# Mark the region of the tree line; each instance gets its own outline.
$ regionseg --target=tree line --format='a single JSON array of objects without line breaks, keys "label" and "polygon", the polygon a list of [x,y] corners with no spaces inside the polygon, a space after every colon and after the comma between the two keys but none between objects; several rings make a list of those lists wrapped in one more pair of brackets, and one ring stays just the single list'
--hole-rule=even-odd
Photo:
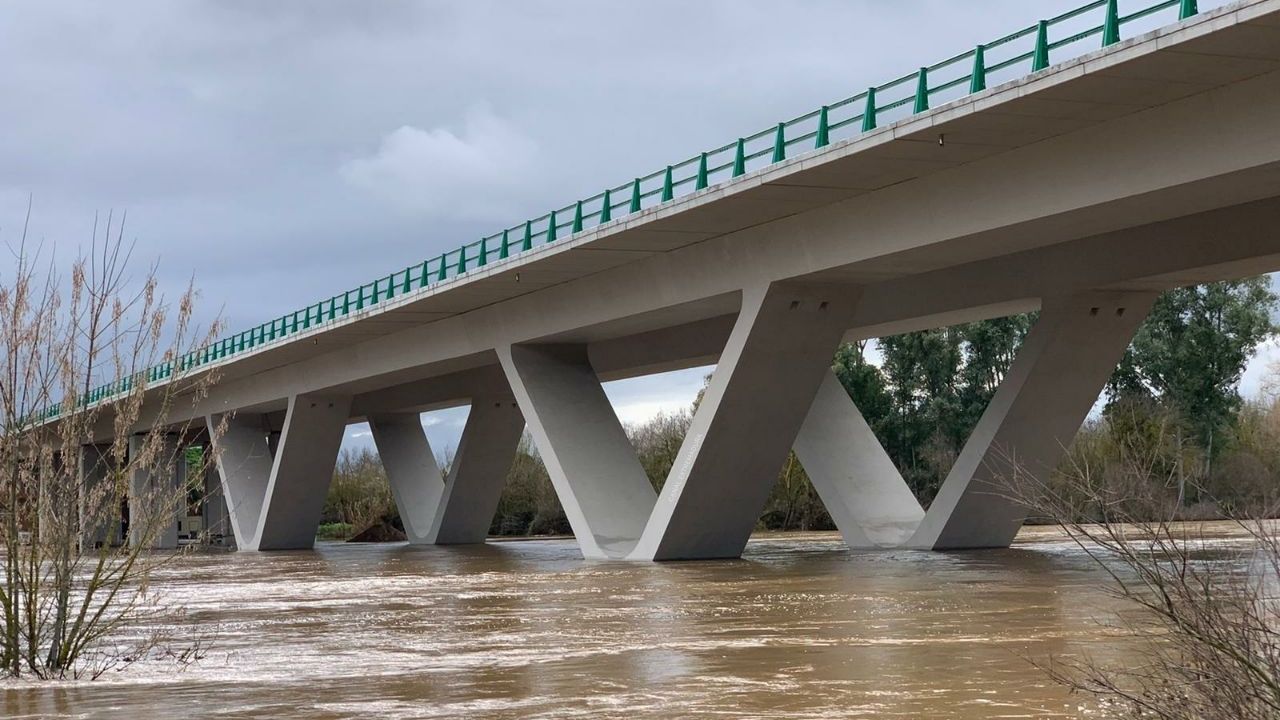
[{"label": "tree line", "polygon": [[[1267,276],[1175,289],[1161,294],[1105,388],[1102,412],[1092,415],[1080,432],[1066,462],[1086,462],[1105,475],[1108,467],[1121,465],[1122,458],[1142,457],[1151,483],[1176,483],[1186,516],[1206,517],[1263,507],[1280,486],[1280,413],[1274,393],[1246,401],[1238,390],[1243,371],[1259,346],[1278,331],[1272,319],[1278,301]],[[833,358],[833,369],[917,498],[927,507],[999,385],[1037,316],[1032,313],[880,338],[875,346],[880,361],[871,358],[872,347],[867,341],[842,345]],[[366,449],[343,452],[326,505],[322,535],[341,538],[379,520],[395,524],[399,519],[377,454]],[[494,535],[565,534],[571,532],[546,471],[527,435],[521,442],[490,531]],[[757,526],[764,530],[834,529],[832,522],[796,457],[789,455]],[[661,488],[690,424],[693,407],[626,428],[639,459],[655,488]]]}]

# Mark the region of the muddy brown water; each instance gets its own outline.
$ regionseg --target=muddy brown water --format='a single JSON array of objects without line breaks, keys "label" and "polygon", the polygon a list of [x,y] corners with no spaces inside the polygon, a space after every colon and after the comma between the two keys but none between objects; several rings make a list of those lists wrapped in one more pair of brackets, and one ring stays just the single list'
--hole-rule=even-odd
[{"label": "muddy brown water", "polygon": [[1133,643],[1105,625],[1118,605],[1104,590],[1106,579],[1087,557],[1052,529],[1028,528],[1010,550],[960,553],[891,552],[849,553],[834,534],[777,535],[753,539],[741,561],[654,563],[584,562],[572,540],[497,542],[470,548],[322,543],[308,552],[188,556],[165,569],[158,583],[169,601],[186,606],[192,621],[213,634],[206,658],[182,671],[171,661],[147,660],[93,682],[2,684],[6,718],[318,718],[551,717],[986,718],[1090,717],[1087,700],[1063,693],[1026,659],[1086,653],[1123,663]]}]

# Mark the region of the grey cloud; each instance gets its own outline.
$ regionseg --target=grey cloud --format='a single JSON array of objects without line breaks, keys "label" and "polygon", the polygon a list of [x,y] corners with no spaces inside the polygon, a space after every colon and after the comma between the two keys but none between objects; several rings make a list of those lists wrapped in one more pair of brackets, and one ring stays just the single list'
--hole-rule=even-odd
[{"label": "grey cloud", "polygon": [[1074,0],[811,0],[781,4],[770,0],[655,0],[639,3],[574,0],[411,2],[255,1],[189,2],[8,2],[0,12],[0,124],[0,240],[11,237],[33,195],[35,234],[68,247],[86,241],[95,210],[127,209],[139,259],[161,259],[162,281],[173,291],[194,272],[208,315],[222,308],[231,327],[247,327],[537,214],[847,95],[1073,6]]}]

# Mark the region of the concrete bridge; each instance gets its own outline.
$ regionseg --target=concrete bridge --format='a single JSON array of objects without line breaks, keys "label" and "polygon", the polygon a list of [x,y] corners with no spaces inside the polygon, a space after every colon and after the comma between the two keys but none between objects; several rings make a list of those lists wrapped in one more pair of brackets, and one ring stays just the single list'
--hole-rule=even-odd
[{"label": "concrete bridge", "polygon": [[[244,551],[311,547],[345,425],[368,420],[412,543],[482,543],[522,432],[527,425],[586,558],[653,560],[738,557],[788,452],[793,447],[850,547],[985,548],[1008,546],[1024,519],[1024,509],[991,492],[990,477],[1013,458],[1027,473],[1054,468],[1160,290],[1280,269],[1280,0],[1246,0],[1203,12],[1190,0],[1098,2],[548,214],[226,339],[183,360],[188,369],[217,368],[222,379],[191,415],[210,424],[230,415],[228,432],[218,440],[218,468],[237,546]],[[1037,310],[1040,318],[927,513],[917,503],[829,367],[840,342]],[[662,492],[652,490],[600,382],[713,363],[717,366]],[[443,481],[417,413],[467,403],[471,409],[454,464]],[[171,369],[159,368],[147,380],[160,384]]]}]

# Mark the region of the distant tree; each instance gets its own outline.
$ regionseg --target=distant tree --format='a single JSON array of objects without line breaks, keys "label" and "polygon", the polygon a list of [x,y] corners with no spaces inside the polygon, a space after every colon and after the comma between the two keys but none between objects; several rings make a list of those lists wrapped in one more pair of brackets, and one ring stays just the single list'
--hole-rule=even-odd
[{"label": "distant tree", "polygon": [[[917,332],[880,339],[879,346],[885,360],[880,373],[854,365],[841,378],[919,499],[929,502],[997,389],[1033,321],[1035,315],[1021,315]],[[881,398],[887,399],[887,407],[880,406]],[[837,367],[843,355],[837,353]],[[861,397],[873,403],[867,407]]]},{"label": "distant tree", "polygon": [[639,460],[655,490],[660,491],[675,461],[692,419],[692,410],[681,410],[672,413],[660,412],[645,423],[629,426],[626,430]]},{"label": "distant tree", "polygon": [[883,433],[885,425],[893,414],[893,401],[888,392],[885,378],[879,367],[866,360],[867,340],[841,345],[836,352],[833,362],[833,371],[868,423],[879,434]]},{"label": "distant tree", "polygon": [[964,343],[965,362],[961,372],[960,400],[962,419],[961,423],[966,435],[977,423],[998,388],[1039,313],[1027,313],[1008,317],[979,321],[962,326],[960,330]]},{"label": "distant tree", "polygon": [[1139,331],[1109,385],[1109,405],[1137,397],[1152,396],[1178,415],[1181,427],[1204,452],[1207,463],[1220,451],[1222,432],[1230,427],[1242,401],[1237,388],[1245,367],[1260,343],[1275,333],[1272,313],[1277,309],[1277,296],[1271,289],[1269,276],[1261,276],[1241,280],[1220,282],[1171,290],[1161,295]]},{"label": "distant tree", "polygon": [[959,333],[952,327],[910,333],[881,339],[879,343],[884,359],[883,369],[893,404],[893,419],[885,426],[881,441],[918,497],[931,500],[946,469],[936,467],[928,459],[945,456],[936,452],[938,448],[950,448],[961,433],[959,426],[958,377],[962,356]]}]

